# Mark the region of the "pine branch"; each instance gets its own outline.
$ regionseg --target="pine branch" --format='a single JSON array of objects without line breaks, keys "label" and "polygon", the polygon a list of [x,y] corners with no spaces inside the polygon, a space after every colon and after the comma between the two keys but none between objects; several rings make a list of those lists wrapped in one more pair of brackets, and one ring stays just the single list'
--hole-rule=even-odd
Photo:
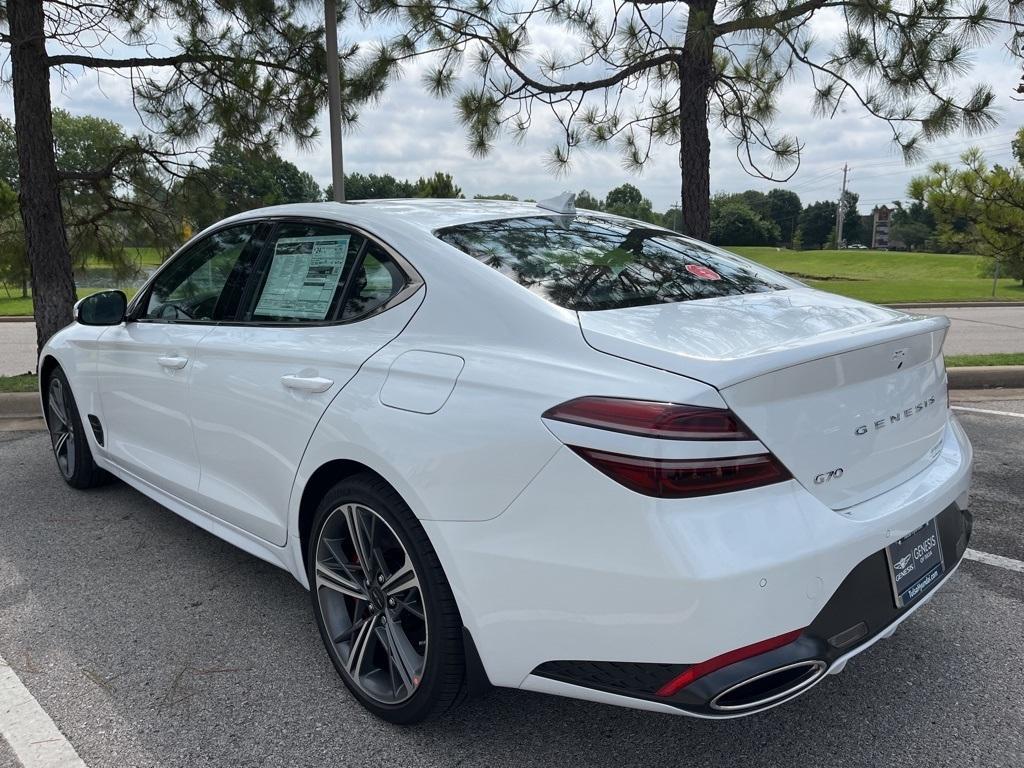
[{"label": "pine branch", "polygon": [[718,36],[742,31],[759,30],[768,30],[786,22],[823,8],[845,6],[848,0],[806,0],[805,2],[765,15],[740,18],[714,25],[714,34]]},{"label": "pine branch", "polygon": [[99,69],[135,69],[170,66],[177,67],[187,64],[206,64],[217,63],[250,64],[283,71],[298,75],[306,74],[302,70],[277,62],[247,57],[238,57],[213,53],[199,54],[188,54],[184,53],[173,56],[161,57],[133,57],[120,59],[95,57],[76,54],[64,54],[48,56],[48,63],[51,67],[76,66]]}]

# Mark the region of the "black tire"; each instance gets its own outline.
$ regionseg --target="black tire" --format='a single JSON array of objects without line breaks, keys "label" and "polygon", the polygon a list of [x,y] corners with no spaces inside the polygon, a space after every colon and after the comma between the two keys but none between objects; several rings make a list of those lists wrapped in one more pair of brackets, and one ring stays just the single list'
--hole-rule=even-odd
[{"label": "black tire", "polygon": [[[466,679],[461,619],[449,584],[436,554],[424,530],[400,495],[378,476],[367,473],[353,476],[338,483],[327,492],[318,507],[307,546],[308,573],[313,609],[323,642],[334,665],[345,684],[363,706],[378,717],[395,724],[412,724],[441,715],[465,698]],[[335,642],[327,623],[331,619],[337,632],[337,616],[325,617],[324,604],[344,607],[327,608],[334,612],[349,610],[347,635],[356,638],[359,615],[363,624],[376,609],[385,621],[391,616],[391,628],[402,625],[402,602],[393,612],[385,606],[374,608],[370,596],[374,565],[363,574],[357,562],[350,562],[345,572],[355,583],[365,578],[367,598],[339,597],[334,590],[317,584],[318,553],[331,552],[330,561],[338,562],[329,544],[320,545],[322,537],[340,547],[339,540],[324,536],[327,523],[352,505],[373,513],[387,524],[386,536],[396,536],[412,566],[425,619],[427,643],[418,683],[404,701],[389,703],[368,694],[364,682],[356,683],[342,658],[343,647]],[[383,670],[373,670],[372,661],[388,651],[382,639],[375,656],[370,652],[371,674],[383,675]],[[351,658],[357,640],[353,639],[344,650]],[[367,608],[362,614],[356,613],[363,602]],[[361,675],[360,664],[356,662],[356,674]],[[387,629],[379,626],[368,634]]]},{"label": "black tire", "polygon": [[74,488],[82,490],[99,486],[110,481],[113,476],[97,466],[93,458],[84,426],[68,380],[62,369],[58,365],[44,383],[45,416],[58,470],[67,484]]}]

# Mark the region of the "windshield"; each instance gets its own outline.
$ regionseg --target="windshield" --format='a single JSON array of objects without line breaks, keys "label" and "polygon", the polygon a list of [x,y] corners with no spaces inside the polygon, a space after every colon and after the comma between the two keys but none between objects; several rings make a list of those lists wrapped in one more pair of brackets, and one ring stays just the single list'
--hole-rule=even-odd
[{"label": "windshield", "polygon": [[557,305],[574,310],[603,310],[779,290],[788,287],[781,280],[759,273],[739,259],[734,259],[703,245],[659,229],[638,227],[628,220],[581,216],[541,216],[476,222],[444,228],[435,234],[442,240],[486,264]]}]

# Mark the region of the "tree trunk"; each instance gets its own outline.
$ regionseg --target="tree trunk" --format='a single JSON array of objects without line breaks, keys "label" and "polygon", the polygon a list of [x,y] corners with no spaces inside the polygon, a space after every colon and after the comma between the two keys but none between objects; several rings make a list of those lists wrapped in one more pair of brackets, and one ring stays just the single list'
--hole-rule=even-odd
[{"label": "tree trunk", "polygon": [[716,0],[700,0],[690,4],[689,15],[679,70],[680,93],[679,104],[680,139],[679,160],[681,175],[681,206],[683,233],[707,241],[710,233],[710,166],[709,101],[713,78],[712,58],[714,37],[712,31]]},{"label": "tree trunk", "polygon": [[11,58],[16,137],[19,165],[19,199],[30,269],[38,349],[56,332],[72,321],[72,311],[76,296],[72,267],[62,213],[54,148],[49,82],[49,69],[45,44],[43,8],[41,0],[9,0],[7,7],[11,44]]}]

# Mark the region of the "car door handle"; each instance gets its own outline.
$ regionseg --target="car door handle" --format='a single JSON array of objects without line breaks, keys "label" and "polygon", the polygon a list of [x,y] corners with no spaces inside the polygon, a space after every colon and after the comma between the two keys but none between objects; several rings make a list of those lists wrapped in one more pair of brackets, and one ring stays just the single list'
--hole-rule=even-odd
[{"label": "car door handle", "polygon": [[281,377],[281,384],[287,388],[312,393],[321,393],[327,391],[334,383],[334,380],[315,376],[307,377],[289,374]]},{"label": "car door handle", "polygon": [[158,365],[168,369],[179,370],[185,367],[188,361],[188,357],[178,356],[162,356],[157,358]]}]

